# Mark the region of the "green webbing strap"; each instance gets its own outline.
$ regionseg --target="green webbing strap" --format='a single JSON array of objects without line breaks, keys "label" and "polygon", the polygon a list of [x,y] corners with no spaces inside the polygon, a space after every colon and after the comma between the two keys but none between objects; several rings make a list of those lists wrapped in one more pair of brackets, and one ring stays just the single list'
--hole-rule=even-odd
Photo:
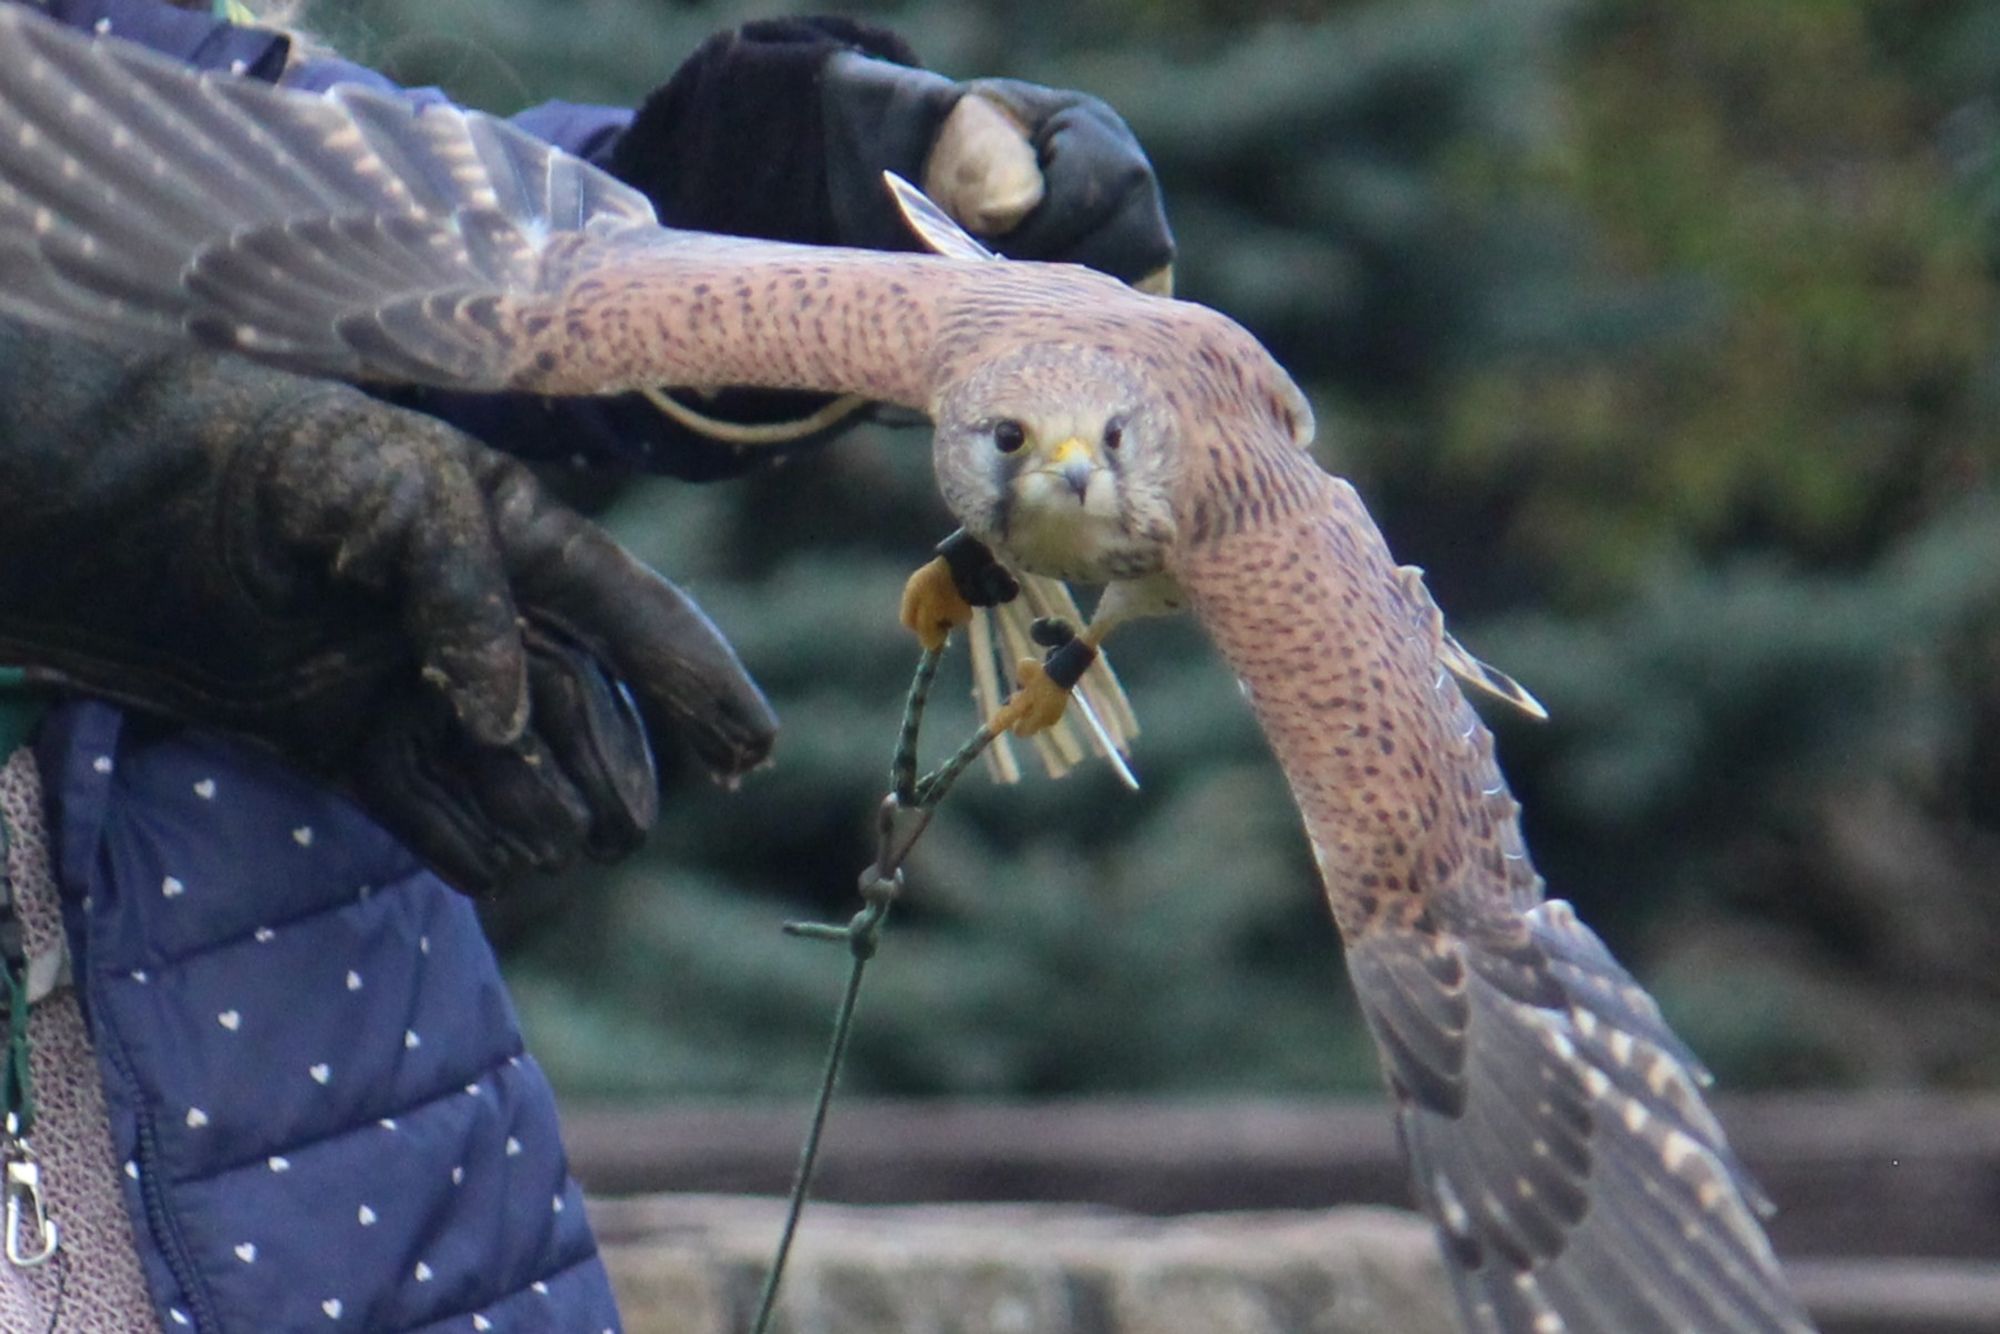
[{"label": "green webbing strap", "polygon": [[6,971],[7,1039],[4,1057],[0,1057],[0,1124],[10,1125],[12,1135],[24,1138],[33,1131],[36,1109],[29,1059],[29,1004],[25,970],[10,966]]},{"label": "green webbing strap", "polygon": [[0,1057],[0,1125],[7,1125],[15,1135],[25,1136],[31,1130],[35,1111],[28,1057],[28,1023],[30,1006],[23,931],[8,869],[10,835],[4,813],[0,813],[0,1012],[6,1024],[6,1046]]}]

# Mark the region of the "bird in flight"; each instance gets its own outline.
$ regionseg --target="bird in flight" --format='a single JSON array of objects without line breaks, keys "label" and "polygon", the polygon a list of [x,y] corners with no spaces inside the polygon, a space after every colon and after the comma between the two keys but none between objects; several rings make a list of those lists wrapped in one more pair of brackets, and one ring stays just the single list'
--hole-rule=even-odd
[{"label": "bird in flight", "polygon": [[[928,414],[943,498],[970,535],[1027,572],[1107,584],[1084,645],[1131,616],[1186,607],[1198,618],[1241,684],[1292,789],[1390,1089],[1417,1200],[1434,1224],[1466,1328],[1508,1334],[1756,1334],[1810,1330],[1758,1221],[1765,1204],[1702,1098],[1707,1076],[1647,995],[1563,901],[1545,899],[1487,732],[1453,676],[1513,694],[1451,640],[1417,570],[1396,563],[1353,487],[1316,465],[1307,401],[1251,334],[1210,308],[1141,293],[1077,266],[990,262],[935,218],[924,229],[949,254],[911,255],[786,245],[662,229],[644,196],[494,119],[352,89],[301,97],[233,76],[196,75],[112,39],[89,40],[5,5],[0,30],[0,310],[130,346],[207,345],[317,376],[559,395],[750,385],[861,395]],[[1030,677],[1003,719],[1032,729],[1061,707],[1063,681]],[[957,614],[938,578],[919,576],[912,594],[926,634]]]}]

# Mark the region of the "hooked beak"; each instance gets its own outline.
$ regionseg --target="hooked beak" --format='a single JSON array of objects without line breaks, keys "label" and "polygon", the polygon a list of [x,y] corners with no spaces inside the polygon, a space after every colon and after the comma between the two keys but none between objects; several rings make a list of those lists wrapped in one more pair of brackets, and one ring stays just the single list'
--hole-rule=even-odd
[{"label": "hooked beak", "polygon": [[1081,503],[1086,497],[1090,480],[1096,469],[1094,451],[1080,437],[1070,436],[1050,450],[1042,469],[1060,477]]}]

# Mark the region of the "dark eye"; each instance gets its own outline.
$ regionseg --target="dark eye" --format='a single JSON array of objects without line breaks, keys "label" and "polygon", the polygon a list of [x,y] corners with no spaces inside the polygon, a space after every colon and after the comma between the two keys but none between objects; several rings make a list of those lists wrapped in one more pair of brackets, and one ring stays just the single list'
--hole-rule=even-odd
[{"label": "dark eye", "polygon": [[1104,447],[1110,451],[1117,451],[1122,444],[1126,420],[1121,416],[1115,416],[1108,421],[1104,428],[1103,437]]},{"label": "dark eye", "polygon": [[1009,419],[1003,419],[993,426],[993,434],[996,447],[1003,453],[1011,454],[1022,448],[1026,439],[1025,429],[1019,422]]}]

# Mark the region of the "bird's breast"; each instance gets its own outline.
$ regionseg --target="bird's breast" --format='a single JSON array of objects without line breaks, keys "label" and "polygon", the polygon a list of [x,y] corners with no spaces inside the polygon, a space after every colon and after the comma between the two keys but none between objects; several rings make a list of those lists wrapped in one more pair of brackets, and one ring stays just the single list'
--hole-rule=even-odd
[{"label": "bird's breast", "polygon": [[1076,582],[1102,583],[1157,573],[1162,567],[1162,553],[1157,539],[1129,531],[1116,498],[1107,488],[1096,484],[1083,499],[1051,486],[1045,496],[1029,485],[1000,516],[1000,531],[992,535],[994,544],[1007,551],[1021,568],[1035,574]]}]

